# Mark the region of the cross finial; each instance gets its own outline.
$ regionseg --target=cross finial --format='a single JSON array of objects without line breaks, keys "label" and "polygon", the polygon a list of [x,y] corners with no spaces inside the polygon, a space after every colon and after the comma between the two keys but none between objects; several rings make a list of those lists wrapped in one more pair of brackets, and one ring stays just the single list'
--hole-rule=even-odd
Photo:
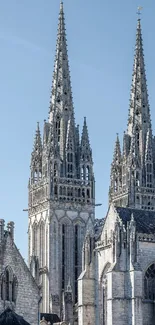
[{"label": "cross finial", "polygon": [[142,12],[143,7],[139,6],[137,9],[137,15],[140,16],[141,14],[141,10]]}]

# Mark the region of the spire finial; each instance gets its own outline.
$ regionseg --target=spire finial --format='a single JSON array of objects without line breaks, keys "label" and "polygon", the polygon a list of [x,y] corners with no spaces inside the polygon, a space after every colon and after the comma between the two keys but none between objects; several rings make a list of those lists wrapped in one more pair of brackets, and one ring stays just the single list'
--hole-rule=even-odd
[{"label": "spire finial", "polygon": [[140,17],[142,9],[144,8],[140,6],[137,8],[137,13],[138,17]]},{"label": "spire finial", "polygon": [[60,11],[63,10],[63,1],[61,0],[60,3]]}]

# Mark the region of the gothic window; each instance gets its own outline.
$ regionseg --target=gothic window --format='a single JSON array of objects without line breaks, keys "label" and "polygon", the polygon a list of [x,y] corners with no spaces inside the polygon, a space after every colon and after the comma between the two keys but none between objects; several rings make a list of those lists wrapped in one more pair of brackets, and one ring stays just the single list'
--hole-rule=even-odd
[{"label": "gothic window", "polygon": [[144,281],[144,295],[145,299],[148,299],[154,301],[155,299],[155,264],[152,264],[147,270],[145,274]]},{"label": "gothic window", "polygon": [[36,171],[35,169],[34,174],[34,183],[36,183],[38,179],[37,169]]},{"label": "gothic window", "polygon": [[85,198],[85,189],[82,189],[82,197]]},{"label": "gothic window", "polygon": [[88,165],[86,168],[86,180],[88,183],[90,176],[90,170]]},{"label": "gothic window", "polygon": [[81,189],[79,187],[78,192],[78,197],[82,196],[81,195]]},{"label": "gothic window", "polygon": [[90,191],[91,190],[87,189],[87,198],[90,198]]},{"label": "gothic window", "polygon": [[83,181],[85,177],[84,176],[85,172],[84,174],[84,166],[82,166],[81,169],[81,178]]},{"label": "gothic window", "polygon": [[43,249],[45,246],[45,226],[43,220],[40,225],[40,266],[43,267],[45,263],[45,258],[44,249]]},{"label": "gothic window", "polygon": [[63,164],[61,162],[60,169],[60,177],[63,177]]},{"label": "gothic window", "polygon": [[6,269],[5,276],[5,294],[6,300],[10,301],[9,300],[9,273],[8,269]]},{"label": "gothic window", "polygon": [[37,256],[37,241],[38,243],[37,239],[37,235],[38,227],[36,223],[35,223],[33,227],[33,246],[32,247],[33,251],[33,255]]},{"label": "gothic window", "polygon": [[151,188],[152,186],[152,164],[148,163],[146,167],[146,186]]},{"label": "gothic window", "polygon": [[139,139],[140,141],[139,129],[140,128],[136,127],[135,139],[137,147],[139,147]]},{"label": "gothic window", "polygon": [[54,177],[58,176],[57,175],[57,163],[54,163]]},{"label": "gothic window", "polygon": [[114,192],[117,192],[118,190],[118,179],[116,178],[114,182]]},{"label": "gothic window", "polygon": [[63,195],[66,196],[66,187],[63,187]]},{"label": "gothic window", "polygon": [[14,302],[16,301],[17,291],[17,285],[18,287],[17,279],[15,275],[13,275],[12,269],[10,267],[6,267],[5,271],[4,272],[1,276],[1,299],[9,301]]},{"label": "gothic window", "polygon": [[75,289],[74,287],[75,293],[75,303],[77,302],[78,292],[78,286],[77,282],[78,276],[78,225],[75,225],[75,235],[74,239],[75,237],[74,242],[75,240],[74,245],[75,245],[74,256],[74,266],[75,282]]},{"label": "gothic window", "polygon": [[57,102],[60,103],[60,95],[58,95],[57,98]]},{"label": "gothic window", "polygon": [[62,195],[62,187],[60,185],[60,189],[59,194]]},{"label": "gothic window", "polygon": [[64,290],[65,286],[65,241],[66,225],[64,224],[62,224],[62,290]]},{"label": "gothic window", "polygon": [[12,288],[12,301],[15,302],[16,301],[17,291],[17,285],[18,287],[17,279],[15,275],[13,275]]},{"label": "gothic window", "polygon": [[140,172],[136,171],[136,186],[139,186],[139,173]]},{"label": "gothic window", "polygon": [[55,128],[56,126],[56,132],[58,139],[58,144],[60,141],[60,118],[61,117],[57,116],[56,121]]},{"label": "gothic window", "polygon": [[72,163],[73,161],[73,153],[69,153],[71,152],[67,153],[67,158],[68,162]]},{"label": "gothic window", "polygon": [[54,194],[57,195],[58,193],[58,189],[57,185],[55,185],[54,190]]}]

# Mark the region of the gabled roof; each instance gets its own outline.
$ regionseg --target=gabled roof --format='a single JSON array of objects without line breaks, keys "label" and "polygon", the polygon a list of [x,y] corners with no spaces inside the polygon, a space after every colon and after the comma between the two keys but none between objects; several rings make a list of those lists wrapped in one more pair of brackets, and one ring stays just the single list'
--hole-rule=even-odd
[{"label": "gabled roof", "polygon": [[141,233],[144,233],[149,234],[154,233],[155,235],[155,211],[148,211],[137,209],[127,208],[119,207],[115,207],[115,209],[120,218],[125,226],[127,226],[127,223],[129,220],[130,222],[132,215],[136,224],[136,230]]},{"label": "gabled roof", "polygon": [[0,316],[0,325],[30,325],[27,321],[26,322],[22,316],[20,316],[14,312],[9,308],[7,308]]},{"label": "gabled roof", "polygon": [[52,324],[56,323],[60,322],[60,318],[56,315],[58,314],[46,313],[41,313],[40,316],[41,321],[43,319],[45,319],[48,323],[49,321],[51,325],[54,325]]}]

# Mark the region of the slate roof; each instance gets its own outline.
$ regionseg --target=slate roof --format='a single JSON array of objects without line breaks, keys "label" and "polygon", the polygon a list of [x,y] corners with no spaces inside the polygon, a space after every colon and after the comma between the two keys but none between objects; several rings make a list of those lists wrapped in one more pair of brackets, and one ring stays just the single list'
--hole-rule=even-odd
[{"label": "slate roof", "polygon": [[41,320],[44,318],[48,323],[49,321],[51,325],[54,325],[52,324],[56,323],[60,322],[60,318],[56,315],[58,314],[45,313],[41,313],[40,316],[40,320]]},{"label": "slate roof", "polygon": [[133,217],[136,223],[136,230],[141,233],[151,234],[154,233],[155,235],[155,211],[148,211],[136,209],[127,208],[119,207],[115,207],[116,210],[120,218],[125,226],[127,226],[127,222],[131,220],[131,217],[133,213]]},{"label": "slate roof", "polygon": [[7,308],[0,316],[0,325],[30,325],[27,321],[26,322],[22,316],[20,316],[14,312],[9,308]]}]

